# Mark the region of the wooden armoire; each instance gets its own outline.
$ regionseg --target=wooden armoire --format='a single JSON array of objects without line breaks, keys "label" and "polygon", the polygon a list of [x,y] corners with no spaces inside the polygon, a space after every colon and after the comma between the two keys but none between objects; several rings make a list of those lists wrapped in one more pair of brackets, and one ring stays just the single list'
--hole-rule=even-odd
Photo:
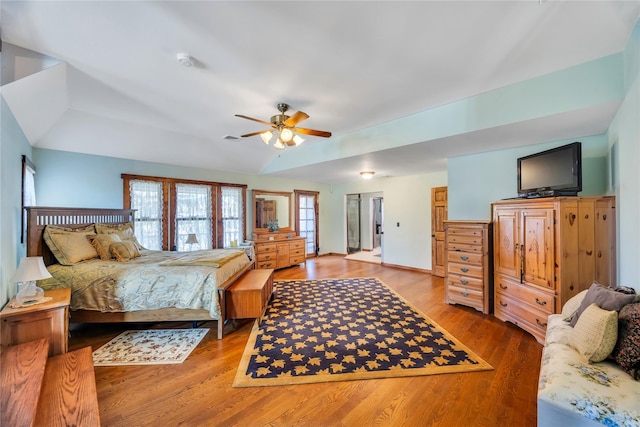
[{"label": "wooden armoire", "polygon": [[597,197],[558,197],[534,199],[523,199],[499,201],[492,203],[494,262],[494,313],[497,318],[514,323],[532,334],[540,343],[544,342],[548,314],[559,313],[566,301],[596,281],[605,285],[616,285],[615,237],[616,233],[615,216],[615,198],[611,196]]}]

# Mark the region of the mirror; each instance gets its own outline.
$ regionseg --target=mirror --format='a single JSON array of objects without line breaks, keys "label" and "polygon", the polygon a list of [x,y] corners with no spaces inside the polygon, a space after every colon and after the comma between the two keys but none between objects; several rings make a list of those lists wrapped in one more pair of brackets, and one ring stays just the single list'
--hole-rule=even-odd
[{"label": "mirror", "polygon": [[291,212],[291,193],[259,190],[253,190],[252,195],[253,201],[252,205],[253,207],[254,229],[266,229],[270,220],[277,219],[279,228],[294,229]]}]

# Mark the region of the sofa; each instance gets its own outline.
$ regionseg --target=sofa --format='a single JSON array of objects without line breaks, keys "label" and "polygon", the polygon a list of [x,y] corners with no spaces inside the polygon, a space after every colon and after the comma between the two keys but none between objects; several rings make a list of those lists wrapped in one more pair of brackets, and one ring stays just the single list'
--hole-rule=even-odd
[{"label": "sofa", "polygon": [[[640,426],[640,304],[635,294],[622,298],[609,293],[616,290],[595,284],[567,302],[561,313],[549,315],[540,369],[537,404],[538,426],[561,426],[565,427],[580,426]],[[594,302],[594,293],[605,293],[620,300],[613,304]]]}]

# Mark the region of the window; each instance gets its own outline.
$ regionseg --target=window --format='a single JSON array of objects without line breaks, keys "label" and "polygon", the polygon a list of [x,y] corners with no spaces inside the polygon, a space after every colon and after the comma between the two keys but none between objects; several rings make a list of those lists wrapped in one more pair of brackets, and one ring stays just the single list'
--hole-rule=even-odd
[{"label": "window", "polygon": [[36,169],[34,164],[24,155],[22,157],[22,228],[21,243],[24,243],[24,238],[26,234],[26,211],[24,208],[28,206],[36,206],[35,183],[35,177]]},{"label": "window", "polygon": [[[124,188],[124,208],[137,209],[135,229],[136,237],[145,248],[160,250],[177,250],[182,251],[214,248],[228,246],[232,240],[242,241],[245,235],[246,223],[245,211],[246,195],[246,186],[211,182],[123,174]],[[195,234],[198,243],[186,243],[190,234]]]},{"label": "window", "polygon": [[[183,251],[195,249],[211,249],[212,245],[212,190],[211,186],[205,185],[186,184],[176,183],[176,225],[177,251]],[[190,234],[195,234],[197,241],[195,244],[187,243],[187,239]]]},{"label": "window", "polygon": [[222,213],[223,243],[223,247],[230,247],[232,241],[241,242],[244,236],[243,205],[242,189],[238,187],[222,187]]},{"label": "window", "polygon": [[318,203],[317,201],[319,193],[306,191],[294,190],[296,202],[296,221],[298,225],[299,235],[306,238],[306,253],[318,255],[319,250],[318,241],[318,226],[317,222],[318,214]]},{"label": "window", "polygon": [[163,250],[163,186],[161,182],[153,181],[131,180],[129,185],[130,197],[130,209],[136,209],[134,229],[136,237],[141,245],[145,248],[155,250]]}]

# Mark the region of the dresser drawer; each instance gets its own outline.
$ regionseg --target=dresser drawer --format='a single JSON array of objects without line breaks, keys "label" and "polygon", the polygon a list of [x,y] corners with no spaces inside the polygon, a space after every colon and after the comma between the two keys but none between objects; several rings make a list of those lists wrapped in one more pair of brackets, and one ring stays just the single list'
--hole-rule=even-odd
[{"label": "dresser drawer", "polygon": [[483,233],[483,229],[462,227],[448,226],[447,229],[447,233],[451,236],[473,236],[482,237]]},{"label": "dresser drawer", "polygon": [[468,264],[474,264],[479,266],[483,266],[483,255],[480,253],[474,253],[455,251],[448,251],[447,258],[449,262],[463,263]]},{"label": "dresser drawer", "polygon": [[256,268],[259,269],[275,269],[276,267],[276,262],[275,257],[273,260],[263,261],[257,261],[256,264]]},{"label": "dresser drawer", "polygon": [[447,241],[447,248],[448,252],[455,251],[470,253],[476,253],[483,254],[483,249],[482,245],[471,244],[467,244],[458,242],[453,242]]},{"label": "dresser drawer", "polygon": [[462,288],[473,289],[479,291],[483,291],[484,287],[483,280],[480,278],[455,274],[448,274],[447,279],[447,284]]},{"label": "dresser drawer", "polygon": [[296,256],[290,257],[290,264],[298,264],[305,263],[306,261],[306,257],[303,255],[300,255]]},{"label": "dresser drawer", "polygon": [[529,286],[518,283],[507,279],[500,275],[496,275],[495,280],[495,290],[496,294],[501,294],[505,296],[521,302],[541,311],[551,314],[554,312],[555,295],[541,291]]},{"label": "dresser drawer", "polygon": [[449,303],[457,303],[469,306],[480,309],[482,309],[483,303],[483,292],[477,290],[454,286],[448,286],[447,290],[447,294]]},{"label": "dresser drawer", "polygon": [[269,243],[267,244],[259,244],[255,246],[255,250],[257,254],[271,252],[276,252],[276,244],[274,243]]},{"label": "dresser drawer", "polygon": [[304,248],[297,248],[295,249],[290,249],[289,253],[291,257],[302,256],[306,255],[305,254],[305,252]]},{"label": "dresser drawer", "polygon": [[305,241],[299,240],[294,241],[290,242],[290,249],[300,249],[304,248],[305,244]]},{"label": "dresser drawer", "polygon": [[465,275],[473,277],[482,278],[484,274],[484,269],[482,265],[463,264],[455,262],[448,262],[447,267],[447,272],[450,274],[456,274]]},{"label": "dresser drawer", "polygon": [[513,299],[497,293],[495,303],[495,316],[503,320],[509,320],[526,330],[537,336],[545,336],[548,318],[549,313],[526,306]]},{"label": "dresser drawer", "polygon": [[276,254],[275,252],[271,253],[261,253],[257,254],[257,262],[267,261],[271,260],[275,260],[277,255]]},{"label": "dresser drawer", "polygon": [[477,246],[482,246],[482,235],[452,234],[447,234],[447,243],[452,244],[459,244]]}]

